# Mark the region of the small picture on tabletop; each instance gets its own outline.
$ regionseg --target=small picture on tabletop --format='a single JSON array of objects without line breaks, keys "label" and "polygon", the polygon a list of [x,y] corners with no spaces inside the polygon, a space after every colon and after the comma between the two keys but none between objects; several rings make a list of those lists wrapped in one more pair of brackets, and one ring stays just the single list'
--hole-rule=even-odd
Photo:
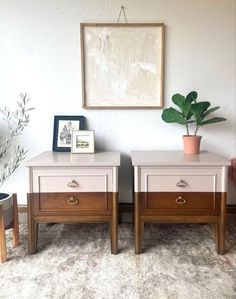
[{"label": "small picture on tabletop", "polygon": [[73,131],[72,136],[72,142],[71,153],[94,153],[94,131],[85,130],[83,131]]},{"label": "small picture on tabletop", "polygon": [[85,119],[84,116],[67,116],[57,115],[55,116],[54,117],[54,123],[53,144],[53,151],[60,152],[69,152],[71,151],[72,141],[72,131],[76,130],[76,131],[85,129],[84,128]]}]

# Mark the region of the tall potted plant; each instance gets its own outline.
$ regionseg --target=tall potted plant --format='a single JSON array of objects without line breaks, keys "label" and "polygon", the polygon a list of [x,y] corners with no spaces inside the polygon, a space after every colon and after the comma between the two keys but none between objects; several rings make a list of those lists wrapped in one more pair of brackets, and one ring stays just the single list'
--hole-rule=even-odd
[{"label": "tall potted plant", "polygon": [[[172,96],[172,101],[179,109],[174,108],[172,107],[164,109],[162,114],[162,118],[165,122],[170,123],[175,123],[183,125],[186,127],[186,135],[183,135],[184,147],[184,153],[189,154],[199,154],[201,140],[202,136],[197,135],[198,131],[201,127],[206,125],[224,121],[226,120],[226,118],[220,117],[213,117],[209,118],[209,115],[214,112],[220,108],[220,106],[212,107],[210,101],[202,101],[198,102],[197,99],[198,95],[196,91],[191,91],[186,97],[180,94],[176,94]],[[194,133],[190,135],[190,126],[193,125]]]},{"label": "tall potted plant", "polygon": [[[27,151],[23,147],[19,145],[15,145],[15,142],[29,122],[29,112],[35,108],[28,108],[28,104],[29,98],[27,98],[27,94],[20,94],[20,99],[17,103],[17,109],[14,111],[10,111],[8,108],[0,109],[0,114],[2,117],[3,122],[5,122],[7,126],[8,133],[3,136],[0,136],[0,206],[3,211],[4,215],[4,223],[7,228],[12,221],[13,217],[13,198],[12,194],[1,190],[4,183],[19,166],[21,161],[25,159]],[[3,132],[3,130],[0,131]]]}]

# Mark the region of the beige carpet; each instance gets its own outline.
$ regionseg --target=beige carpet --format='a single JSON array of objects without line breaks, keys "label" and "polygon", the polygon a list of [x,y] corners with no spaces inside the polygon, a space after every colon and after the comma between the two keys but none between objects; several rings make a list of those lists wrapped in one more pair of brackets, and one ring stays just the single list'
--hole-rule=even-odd
[{"label": "beige carpet", "polygon": [[50,226],[40,225],[39,252],[35,255],[30,256],[27,252],[27,228],[25,224],[20,227],[21,244],[18,248],[12,249],[9,231],[7,235],[9,259],[7,263],[0,265],[0,299],[42,299],[46,298],[67,299],[82,298],[86,299],[95,298],[113,299],[117,298],[134,299],[146,299],[150,298],[159,299],[193,299],[198,298],[205,299],[236,299],[236,228],[235,220],[227,227],[227,253],[223,256],[216,254],[214,244],[212,227],[208,225],[149,225],[145,226],[144,247],[144,253],[140,255],[134,255],[134,241],[133,228],[131,224],[119,224],[119,255],[110,255],[110,243],[107,225],[54,225]]}]

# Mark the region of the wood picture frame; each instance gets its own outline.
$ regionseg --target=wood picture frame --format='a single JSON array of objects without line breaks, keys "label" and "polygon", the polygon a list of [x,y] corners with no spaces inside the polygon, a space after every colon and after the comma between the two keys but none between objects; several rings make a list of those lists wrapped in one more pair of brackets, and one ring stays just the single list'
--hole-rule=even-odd
[{"label": "wood picture frame", "polygon": [[85,117],[83,116],[79,116],[55,115],[54,118],[54,122],[53,143],[53,151],[58,152],[69,152],[71,151],[72,139],[72,131],[75,130],[83,130],[85,125]]},{"label": "wood picture frame", "polygon": [[103,23],[80,23],[81,43],[82,90],[83,104],[83,108],[87,109],[124,108],[163,108],[164,81],[164,33],[165,25],[162,23],[137,23],[125,24]]}]

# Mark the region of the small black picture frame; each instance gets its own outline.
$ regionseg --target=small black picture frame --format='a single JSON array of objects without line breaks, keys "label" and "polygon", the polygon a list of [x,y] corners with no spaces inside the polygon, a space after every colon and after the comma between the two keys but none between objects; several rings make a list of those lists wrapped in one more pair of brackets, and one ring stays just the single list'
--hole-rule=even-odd
[{"label": "small black picture frame", "polygon": [[84,130],[85,126],[85,117],[83,116],[79,116],[55,115],[54,118],[54,122],[53,143],[53,151],[58,152],[69,152],[71,151],[72,141],[72,131],[75,130]]}]

